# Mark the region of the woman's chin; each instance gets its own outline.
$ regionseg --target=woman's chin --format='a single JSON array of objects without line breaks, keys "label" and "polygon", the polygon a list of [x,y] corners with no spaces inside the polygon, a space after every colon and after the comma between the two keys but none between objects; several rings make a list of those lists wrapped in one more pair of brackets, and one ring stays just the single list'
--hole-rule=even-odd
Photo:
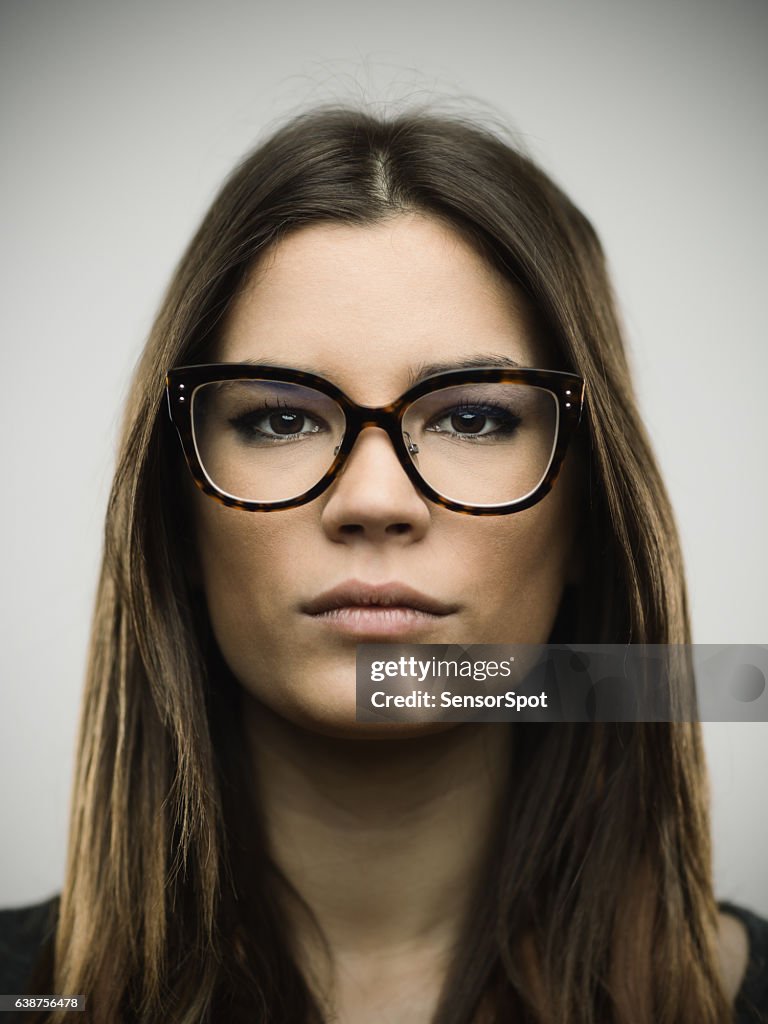
[{"label": "woman's chin", "polygon": [[428,719],[426,715],[419,721],[419,711],[413,711],[413,718],[408,721],[390,720],[382,712],[376,717],[357,706],[354,670],[341,680],[338,673],[334,673],[326,680],[315,677],[310,684],[286,687],[275,686],[267,693],[245,688],[254,700],[250,707],[251,712],[255,711],[265,728],[277,728],[287,723],[312,733],[329,737],[349,739],[382,740],[421,736],[440,732],[453,727],[454,723],[438,722]]}]

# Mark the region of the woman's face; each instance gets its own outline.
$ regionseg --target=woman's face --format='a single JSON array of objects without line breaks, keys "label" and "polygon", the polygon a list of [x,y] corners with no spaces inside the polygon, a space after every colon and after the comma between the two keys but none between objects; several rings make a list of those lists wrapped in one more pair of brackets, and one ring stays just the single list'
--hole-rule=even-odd
[{"label": "woman's face", "polygon": [[[434,505],[413,488],[382,429],[368,428],[362,432],[340,476],[319,498],[299,508],[263,513],[230,509],[193,489],[200,569],[213,629],[224,658],[244,688],[277,713],[298,724],[331,734],[355,732],[355,646],[362,642],[462,643],[545,643],[549,637],[573,556],[575,525],[573,470],[568,459],[553,490],[538,505],[516,514],[494,517],[471,517]],[[505,357],[524,366],[542,367],[547,361],[525,301],[459,235],[434,218],[408,214],[364,227],[325,223],[301,229],[281,241],[262,262],[230,314],[214,357],[220,362],[252,362],[305,369],[330,380],[360,405],[381,406],[400,396],[427,367],[451,368]],[[407,607],[415,591],[431,603],[432,612]],[[319,610],[332,589],[344,606],[331,612]],[[375,604],[394,600],[395,608]]]}]

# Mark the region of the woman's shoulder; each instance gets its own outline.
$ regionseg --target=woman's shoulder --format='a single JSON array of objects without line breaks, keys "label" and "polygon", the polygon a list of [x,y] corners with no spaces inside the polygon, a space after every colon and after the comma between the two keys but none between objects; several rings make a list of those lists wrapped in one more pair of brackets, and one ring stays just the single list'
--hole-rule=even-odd
[{"label": "woman's shoulder", "polygon": [[768,1020],[768,920],[740,906],[727,902],[721,902],[718,907],[722,913],[737,919],[745,930],[748,950],[747,965],[735,1002],[736,1016],[736,1024],[765,1024]]},{"label": "woman's shoulder", "polygon": [[59,901],[57,896],[34,905],[0,910],[0,992],[8,994],[23,994],[44,945],[54,935]]},{"label": "woman's shoulder", "polygon": [[[44,945],[54,935],[59,903],[58,896],[31,906],[0,910],[0,993],[23,994]],[[736,1024],[765,1024],[768,1020],[768,920],[741,906],[728,902],[721,902],[718,907],[722,913],[738,920],[742,925],[746,934],[748,953],[746,970],[736,997]]]}]

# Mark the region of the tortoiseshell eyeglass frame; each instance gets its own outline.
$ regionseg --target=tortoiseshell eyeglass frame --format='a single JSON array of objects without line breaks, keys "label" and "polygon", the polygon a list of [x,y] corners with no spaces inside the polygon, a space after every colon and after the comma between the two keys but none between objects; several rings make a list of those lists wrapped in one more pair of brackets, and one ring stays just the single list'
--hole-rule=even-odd
[{"label": "tortoiseshell eyeglass frame", "polygon": [[[315,499],[331,485],[342,469],[361,431],[367,427],[379,427],[387,433],[402,468],[416,489],[435,504],[463,514],[479,516],[511,514],[534,506],[551,490],[562,464],[570,440],[581,418],[585,394],[584,379],[572,373],[547,369],[479,367],[439,373],[423,379],[390,404],[376,408],[357,405],[336,386],[322,377],[296,369],[248,363],[219,363],[177,367],[169,370],[166,377],[166,390],[170,418],[178,432],[187,464],[197,486],[206,494],[226,506],[247,511],[276,511],[298,507]],[[452,500],[435,491],[420,475],[408,452],[408,443],[402,433],[402,419],[410,404],[427,393],[459,385],[484,382],[505,383],[534,386],[549,391],[557,400],[558,414],[556,440],[548,470],[536,489],[517,501],[503,505],[472,505]],[[201,385],[232,380],[262,380],[286,382],[313,388],[334,400],[344,413],[346,425],[343,438],[325,475],[310,489],[291,499],[272,502],[261,502],[238,499],[217,489],[205,474],[194,441],[192,425],[192,402],[195,390]]]}]

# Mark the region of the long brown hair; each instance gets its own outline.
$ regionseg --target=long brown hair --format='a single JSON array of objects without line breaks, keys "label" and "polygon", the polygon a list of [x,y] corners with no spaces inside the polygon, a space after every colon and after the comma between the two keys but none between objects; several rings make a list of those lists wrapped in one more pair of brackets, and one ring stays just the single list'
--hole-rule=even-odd
[{"label": "long brown hair", "polygon": [[[135,375],[110,502],[79,742],[67,875],[61,899],[50,991],[87,993],[90,1019],[99,1024],[136,1020],[149,1022],[250,1021],[300,1024],[323,1018],[294,958],[276,897],[281,877],[258,834],[248,838],[249,884],[239,866],[246,849],[236,810],[244,788],[235,744],[237,688],[218,655],[194,578],[192,534],[180,480],[180,454],[164,405],[164,373],[169,366],[205,361],[217,339],[217,328],[258,258],[288,232],[325,220],[364,225],[406,211],[420,211],[451,224],[527,295],[562,364],[586,379],[584,582],[567,588],[556,626],[557,637],[574,642],[688,642],[689,631],[680,552],[670,507],[638,413],[601,246],[589,222],[541,170],[499,134],[471,120],[420,110],[387,119],[351,108],[316,109],[287,123],[243,161],[223,187],[178,266]],[[434,1020],[440,1024],[468,1024],[482,1018],[551,1024],[721,1024],[730,1013],[718,974],[704,763],[696,724],[635,724],[515,726],[511,778],[506,814],[494,840],[491,875],[484,880]]]}]

